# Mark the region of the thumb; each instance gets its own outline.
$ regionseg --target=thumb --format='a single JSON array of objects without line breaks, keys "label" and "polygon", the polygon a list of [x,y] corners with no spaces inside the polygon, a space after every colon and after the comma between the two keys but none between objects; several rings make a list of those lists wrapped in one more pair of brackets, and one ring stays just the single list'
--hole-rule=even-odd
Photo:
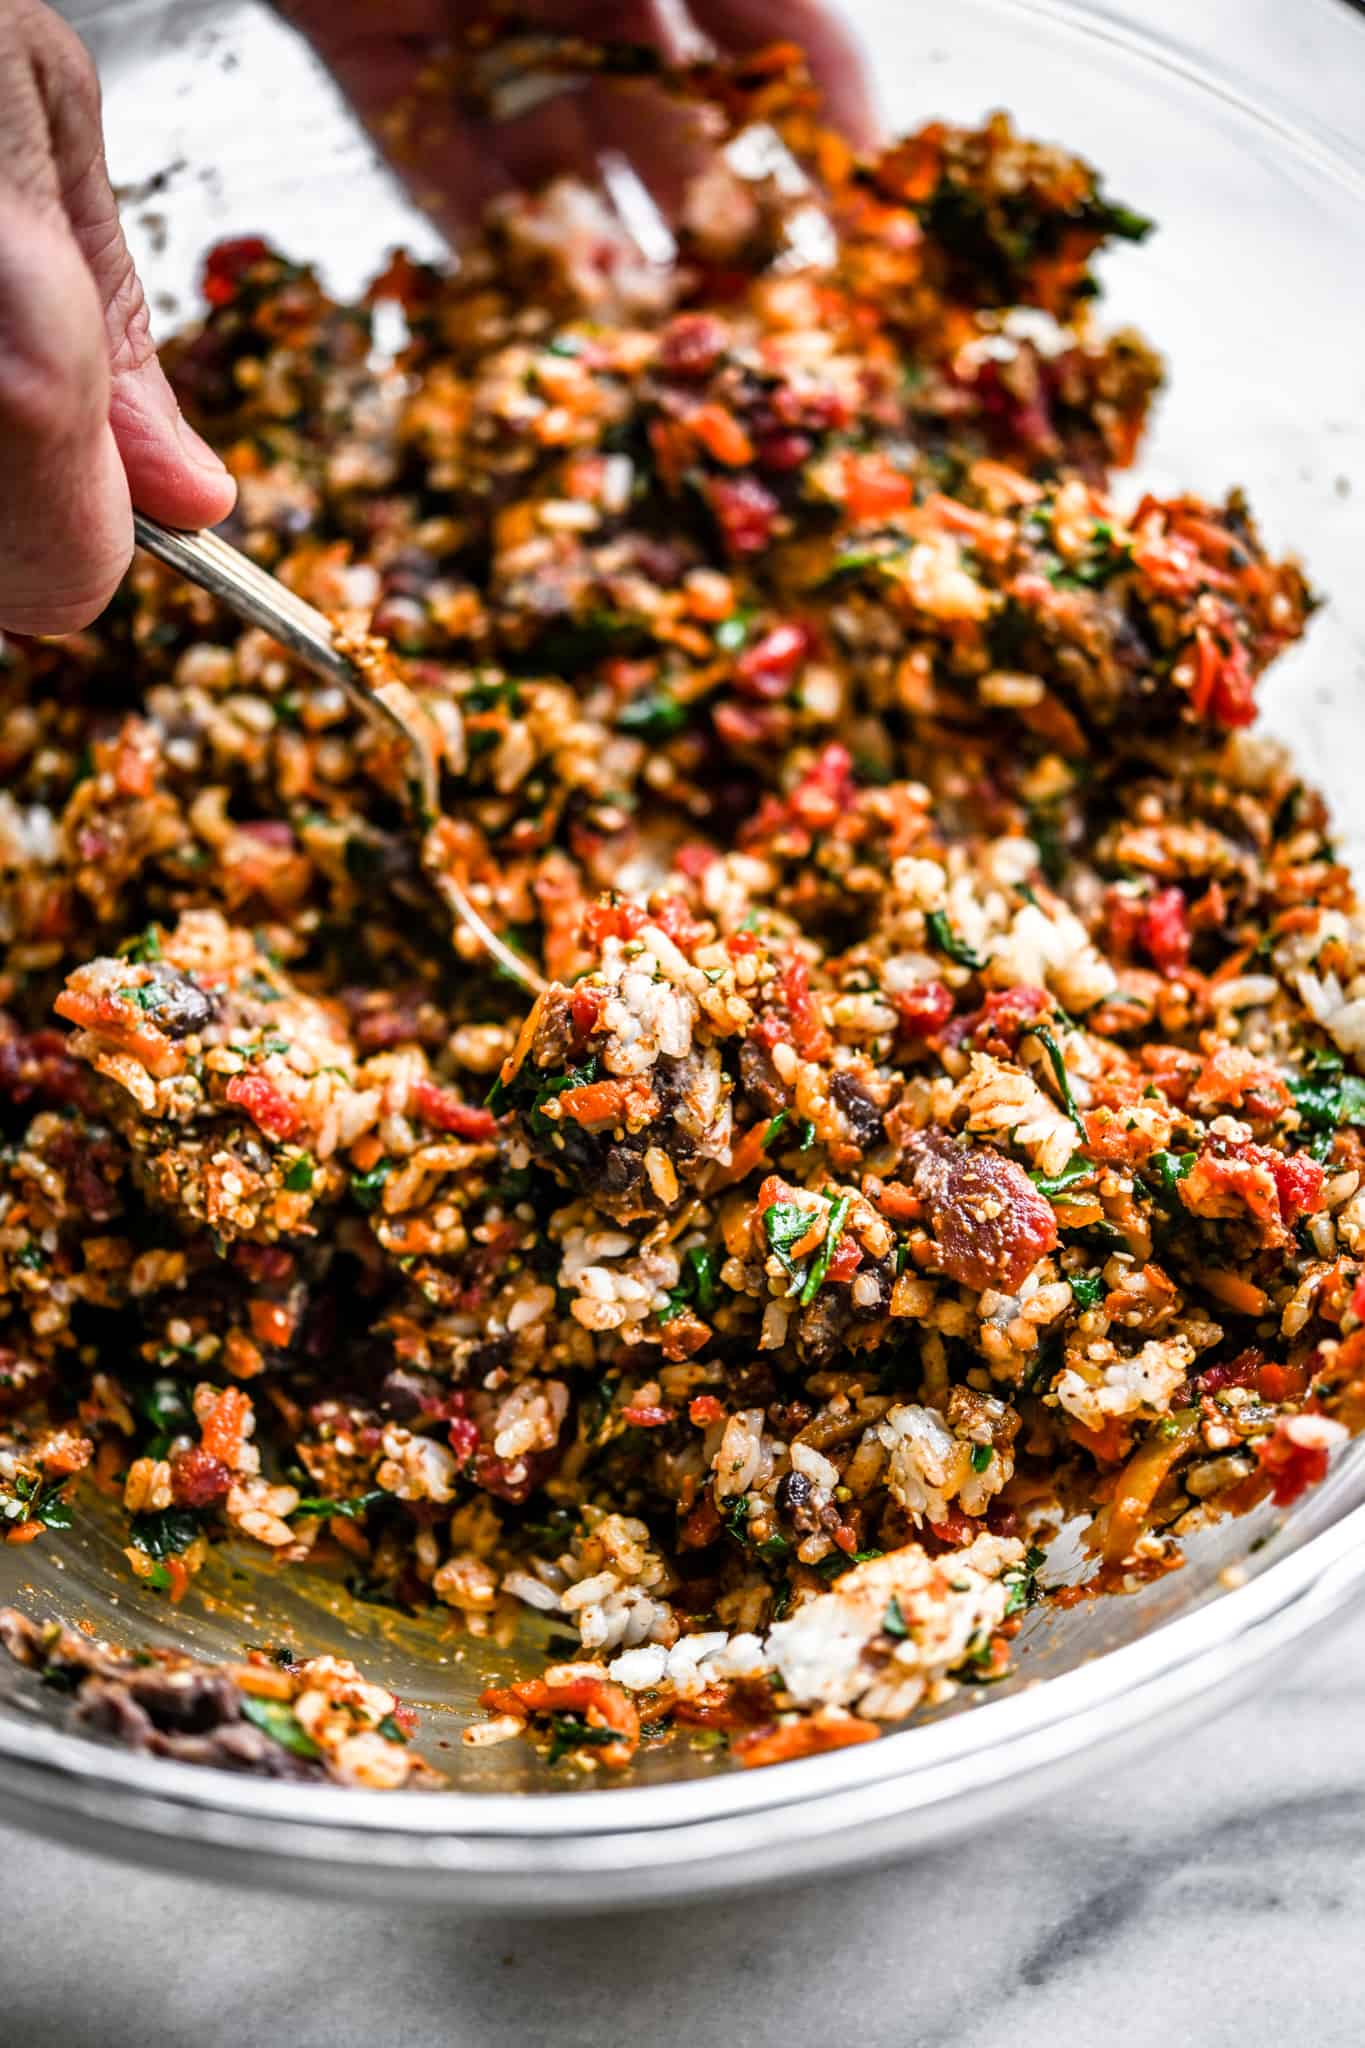
[{"label": "thumb", "polygon": [[104,156],[99,88],[91,62],[73,36],[43,82],[63,207],[94,284],[104,325],[111,376],[108,418],[136,508],[170,525],[193,528],[216,524],[232,510],[237,488],[221,461],[184,418],[155,352],[144,294],[124,238]]},{"label": "thumb", "polygon": [[101,310],[88,270],[60,214],[0,191],[0,536],[0,621],[10,632],[63,633],[80,629],[103,609],[132,556],[132,531],[128,489],[108,418],[109,377]]}]

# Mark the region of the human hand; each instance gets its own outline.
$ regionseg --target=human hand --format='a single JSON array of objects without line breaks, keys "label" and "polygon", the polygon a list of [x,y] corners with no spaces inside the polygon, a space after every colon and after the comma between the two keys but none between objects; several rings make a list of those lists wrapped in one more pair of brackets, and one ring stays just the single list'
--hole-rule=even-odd
[{"label": "human hand", "polygon": [[220,521],[234,504],[235,486],[218,459],[184,421],[153,349],[144,297],[122,234],[104,157],[99,90],[92,62],[74,32],[39,0],[4,0],[0,44],[0,630],[52,634],[78,630],[102,611],[127,567],[133,548],[132,505],[170,524],[194,528]]},{"label": "human hand", "polygon": [[[674,169],[687,150],[686,116],[656,93],[623,92],[607,81],[593,81],[582,89],[562,94],[517,119],[492,123],[460,117],[434,119],[407,131],[395,167],[418,198],[455,240],[476,225],[490,199],[511,187],[536,185],[557,171],[591,172],[605,150],[621,152],[658,196],[672,197]],[[392,150],[394,109],[421,103],[421,78],[448,44],[453,27],[486,10],[475,0],[309,0],[273,0],[279,12],[303,32],[379,143]],[[780,39],[803,47],[832,122],[858,144],[872,140],[876,130],[867,78],[857,46],[832,7],[819,0],[788,0],[777,10],[770,0],[689,0],[690,24],[727,53],[740,53]],[[685,52],[675,25],[678,10],[662,0],[522,0],[519,17],[551,28],[652,45],[675,59]]]}]

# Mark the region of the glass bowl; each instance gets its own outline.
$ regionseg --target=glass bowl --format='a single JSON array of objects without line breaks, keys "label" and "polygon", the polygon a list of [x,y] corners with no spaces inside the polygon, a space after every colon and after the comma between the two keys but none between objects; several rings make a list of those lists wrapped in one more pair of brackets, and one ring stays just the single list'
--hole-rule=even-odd
[{"label": "glass bowl", "polygon": [[[426,1752],[450,1774],[451,1790],[406,1796],[280,1785],[135,1756],[62,1730],[62,1701],[8,1664],[0,1669],[0,1814],[95,1849],[278,1886],[469,1907],[568,1910],[669,1899],[876,1860],[980,1823],[1207,1710],[1211,1695],[1231,1696],[1365,1587],[1365,1439],[1348,1447],[1325,1483],[1283,1515],[1267,1509],[1194,1542],[1184,1568],[1131,1597],[1033,1613],[1006,1682],[973,1690],[876,1743],[748,1774],[692,1750],[644,1756],[628,1784],[566,1786],[520,1743],[470,1752],[458,1740],[483,1684],[536,1664],[534,1639],[499,1653],[433,1620],[412,1621],[228,1552],[215,1558],[177,1610],[130,1579],[111,1520],[82,1520],[68,1536],[0,1550],[0,1599],[112,1635],[227,1658],[267,1638],[346,1653],[421,1709]],[[1365,480],[1365,267],[1358,259],[1365,161],[1324,119],[1279,102],[1279,79],[1243,36],[1233,64],[1160,38],[1149,27],[1118,12],[1056,0],[955,0],[951,9],[867,0],[848,9],[868,43],[889,122],[903,128],[936,113],[967,120],[1006,105],[1025,130],[1073,145],[1102,167],[1111,189],[1161,223],[1148,247],[1107,260],[1107,318],[1139,322],[1167,355],[1172,376],[1133,489],[1247,487],[1272,545],[1297,547],[1329,605],[1264,690],[1264,716],[1334,801],[1341,844],[1359,853],[1365,826],[1365,725],[1348,711],[1365,656],[1358,489]],[[395,241],[432,254],[435,238],[380,172],[326,79],[263,7],[212,0],[73,0],[66,10],[95,46],[105,81],[109,153],[160,331],[193,312],[197,261],[215,238],[264,230],[287,251],[318,260],[335,289],[356,290]],[[1294,22],[1316,61],[1349,76],[1365,61],[1365,23],[1330,0],[1301,0]]]}]

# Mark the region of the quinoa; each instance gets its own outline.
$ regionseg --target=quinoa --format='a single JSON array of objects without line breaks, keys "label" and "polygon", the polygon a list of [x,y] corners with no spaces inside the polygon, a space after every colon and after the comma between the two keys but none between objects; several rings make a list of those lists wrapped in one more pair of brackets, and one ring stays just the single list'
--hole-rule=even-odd
[{"label": "quinoa", "polygon": [[[746,182],[684,219],[674,268],[642,270],[594,194],[569,185],[495,210],[456,276],[395,259],[356,307],[256,238],[210,253],[204,321],[166,351],[180,398],[240,481],[230,536],[334,617],[353,645],[385,642],[434,739],[444,807],[427,852],[551,984],[532,1006],[447,919],[406,823],[403,748],[359,724],[344,698],[143,557],[96,628],[0,652],[0,1525],[10,1542],[59,1539],[90,1484],[122,1498],[130,1571],[175,1602],[225,1537],[501,1641],[531,1613],[576,1637],[582,1656],[488,1695],[475,1743],[531,1734],[583,1768],[624,1768],[640,1746],[701,1728],[752,1764],[839,1746],[1005,1669],[1052,1532],[1083,1515],[1094,1591],[1120,1591],[1179,1564],[1183,1540],[1212,1518],[1298,1497],[1365,1413],[1365,929],[1321,799],[1250,725],[1258,676],[1303,630],[1313,602],[1299,567],[1267,555],[1246,505],[1123,491],[1161,368],[1142,338],[1097,326],[1092,257],[1148,228],[1065,152],[1021,139],[1002,115],[971,132],[937,123],[865,160],[820,130],[799,56],[782,47],[667,78],[737,136],[763,122],[809,170],[830,231],[823,256],[795,261],[790,180]],[[283,1768],[377,1784],[414,1782],[383,1691],[331,1662],[174,1678],[209,1690],[191,1745],[104,1651],[79,1680],[88,1721],[172,1754]],[[72,1660],[71,1639],[7,1620],[4,1638],[28,1661]],[[406,326],[396,362],[371,350],[370,315],[383,302]]]}]

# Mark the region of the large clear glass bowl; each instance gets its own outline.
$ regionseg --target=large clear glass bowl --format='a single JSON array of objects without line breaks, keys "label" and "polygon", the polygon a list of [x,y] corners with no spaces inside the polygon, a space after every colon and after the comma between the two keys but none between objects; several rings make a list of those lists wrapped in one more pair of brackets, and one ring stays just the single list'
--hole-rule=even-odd
[{"label": "large clear glass bowl", "polygon": [[[1186,1567],[1136,1596],[1032,1616],[1013,1677],[868,1746],[747,1775],[693,1752],[645,1757],[629,1785],[565,1787],[519,1744],[471,1753],[457,1739],[483,1683],[535,1662],[535,1642],[495,1653],[430,1620],[411,1622],[233,1556],[217,1559],[175,1611],[130,1580],[111,1523],[19,1548],[0,1546],[0,1598],[114,1635],[228,1657],[265,1638],[348,1651],[423,1710],[424,1740],[453,1789],[408,1796],[280,1786],[151,1761],[61,1731],[61,1701],[12,1669],[0,1669],[0,1812],[103,1850],[266,1882],[464,1905],[567,1909],[667,1898],[875,1859],[984,1821],[1129,1744],[1207,1712],[1210,1697],[1260,1682],[1270,1660],[1337,1613],[1365,1581],[1365,1442],[1352,1445],[1323,1486],[1282,1516],[1267,1511],[1195,1543]],[[1109,318],[1140,322],[1168,354],[1172,375],[1135,488],[1247,486],[1272,542],[1298,548],[1329,605],[1265,690],[1265,717],[1334,800],[1342,845],[1358,847],[1365,824],[1365,576],[1361,575],[1365,424],[1365,162],[1313,97],[1310,115],[1252,42],[1231,33],[1199,51],[1170,38],[1170,0],[1128,13],[1056,0],[955,0],[951,8],[868,0],[850,9],[866,38],[892,123],[1010,108],[1025,129],[1075,145],[1102,167],[1113,190],[1161,222],[1150,245],[1108,261]],[[196,262],[213,238],[263,230],[352,290],[397,240],[428,253],[435,239],[377,168],[324,77],[262,7],[211,0],[73,0],[68,10],[96,47],[105,81],[110,156],[161,331],[192,311]],[[1365,23],[1332,0],[1297,0],[1295,45],[1339,78],[1363,75]],[[1216,0],[1205,24],[1239,18]]]}]

